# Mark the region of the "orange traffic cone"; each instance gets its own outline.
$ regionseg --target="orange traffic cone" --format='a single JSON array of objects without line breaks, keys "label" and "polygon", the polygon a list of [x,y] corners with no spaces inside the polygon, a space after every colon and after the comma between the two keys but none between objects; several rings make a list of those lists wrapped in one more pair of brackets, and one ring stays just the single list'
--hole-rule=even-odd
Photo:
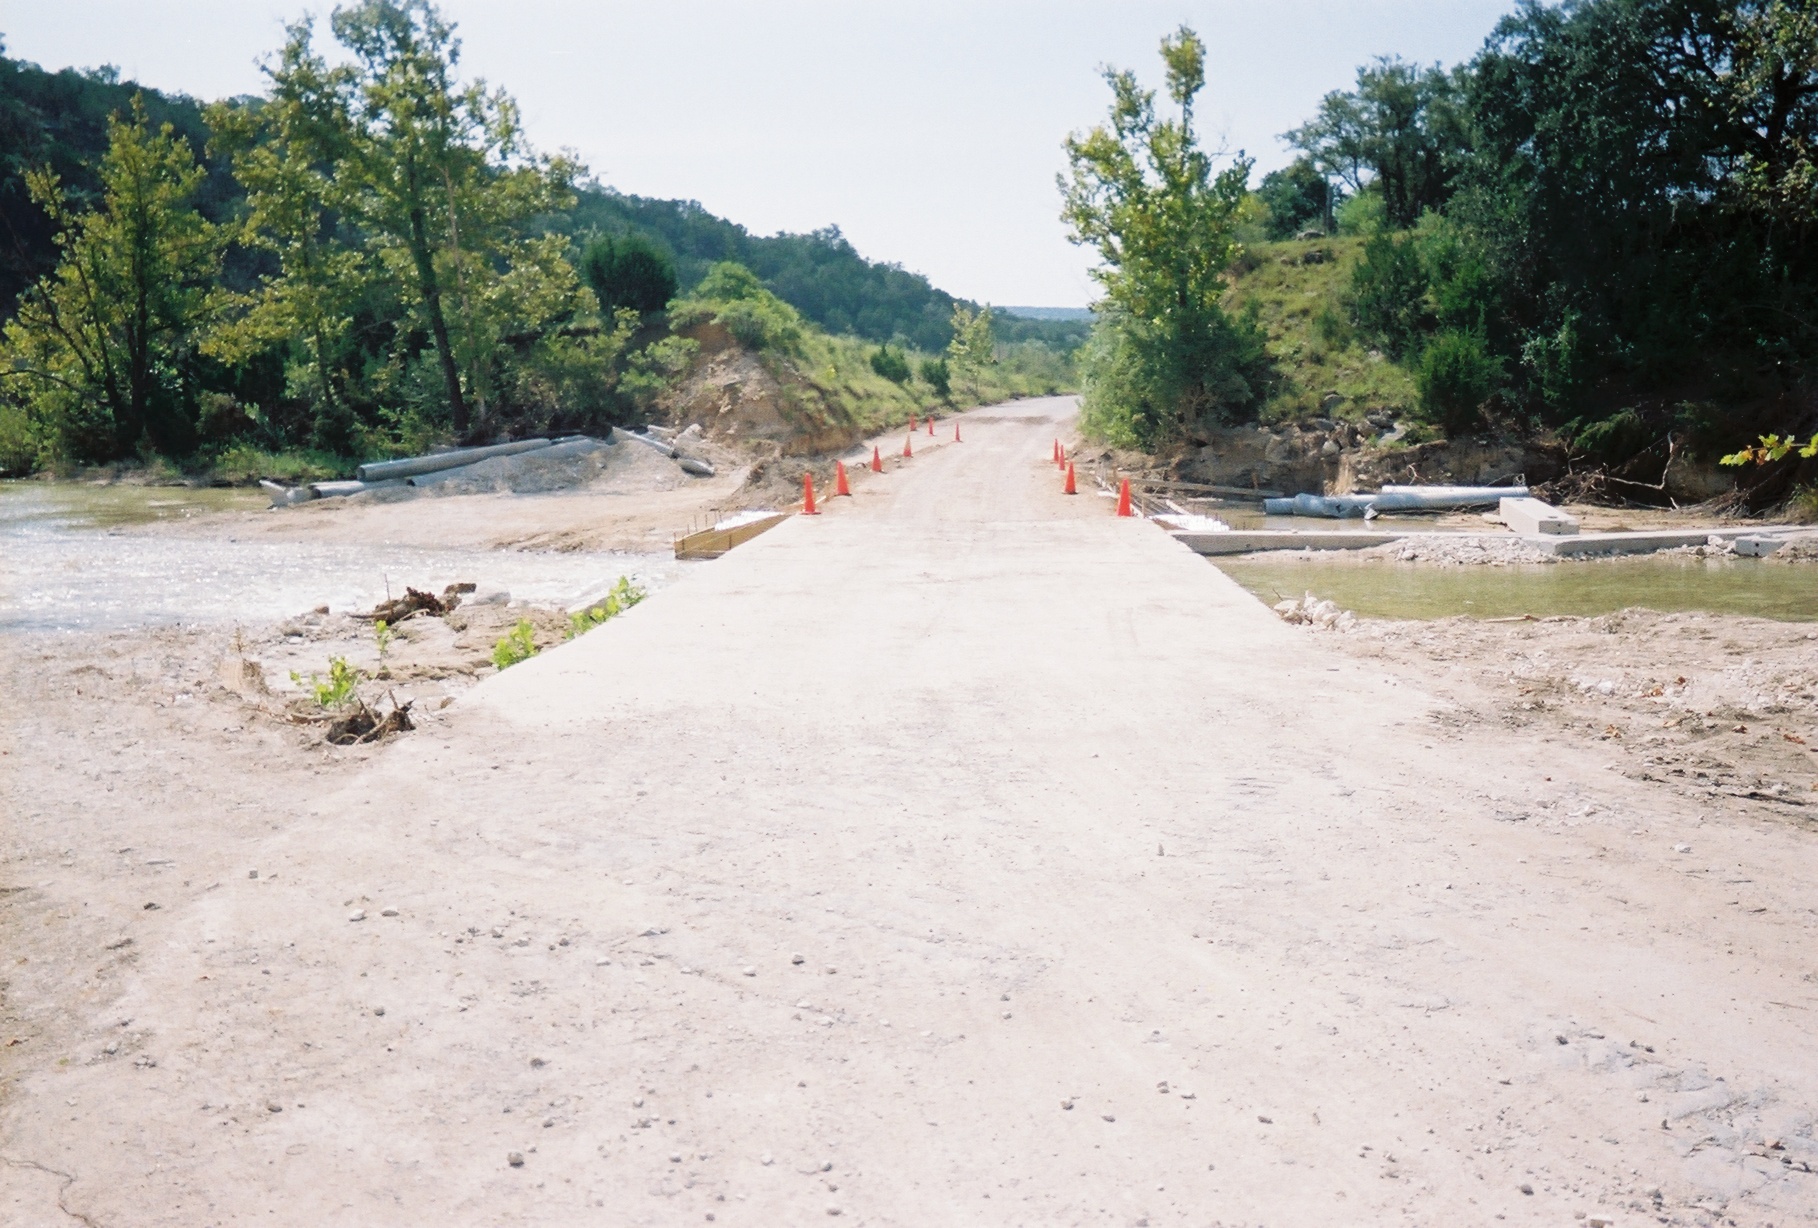
[{"label": "orange traffic cone", "polygon": [[1116,515],[1120,517],[1130,517],[1134,515],[1132,508],[1130,483],[1127,477],[1122,480],[1117,502]]},{"label": "orange traffic cone", "polygon": [[911,420],[910,418],[908,429],[912,434],[918,427],[919,420],[917,417],[912,415]]},{"label": "orange traffic cone", "polygon": [[931,414],[926,421],[927,434],[932,437],[935,433],[934,426],[934,419]]},{"label": "orange traffic cone", "polygon": [[877,446],[874,444],[874,450],[873,457],[870,463],[870,467],[873,472],[879,473],[883,472],[883,467],[881,461],[881,456]]},{"label": "orange traffic cone", "polygon": [[851,497],[851,492],[846,471],[842,462],[836,460],[836,487],[834,497],[844,496]]},{"label": "orange traffic cone", "polygon": [[1065,463],[1063,453],[1058,438],[1056,438],[1053,444],[1052,459],[1058,468]]},{"label": "orange traffic cone", "polygon": [[956,419],[954,426],[954,443],[962,442],[961,441],[960,425]]},{"label": "orange traffic cone", "polygon": [[912,442],[913,434],[906,437],[905,443],[902,455],[906,458],[912,457]]},{"label": "orange traffic cone", "polygon": [[1074,467],[1070,462],[1066,467],[1066,476],[1063,494],[1073,495],[1077,494]]},{"label": "orange traffic cone", "polygon": [[803,515],[816,515],[820,514],[815,502],[815,497],[811,473],[804,472],[804,481]]}]

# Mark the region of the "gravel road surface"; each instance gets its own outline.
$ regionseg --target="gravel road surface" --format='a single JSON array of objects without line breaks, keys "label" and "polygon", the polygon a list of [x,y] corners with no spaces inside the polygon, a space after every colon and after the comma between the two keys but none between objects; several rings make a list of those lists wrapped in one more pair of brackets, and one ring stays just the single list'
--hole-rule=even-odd
[{"label": "gravel road surface", "polygon": [[[1609,771],[1607,750],[1482,726],[1406,679],[1280,620],[1212,567],[1091,491],[1066,499],[1047,453],[1076,407],[1058,398],[990,408],[964,417],[965,443],[919,437],[915,460],[705,566],[599,631],[490,680],[375,757],[278,792],[255,776],[189,798],[178,784],[124,811],[53,815],[72,849],[130,844],[106,874],[0,861],[0,885],[36,901],[7,930],[6,1006],[61,992],[68,1028],[19,1048],[0,1120],[0,1218],[13,1225],[678,1225],[1157,1225],[1802,1223],[1818,1219],[1813,837],[1789,825],[1740,820]],[[10,805],[28,810],[27,770],[12,767]]]}]

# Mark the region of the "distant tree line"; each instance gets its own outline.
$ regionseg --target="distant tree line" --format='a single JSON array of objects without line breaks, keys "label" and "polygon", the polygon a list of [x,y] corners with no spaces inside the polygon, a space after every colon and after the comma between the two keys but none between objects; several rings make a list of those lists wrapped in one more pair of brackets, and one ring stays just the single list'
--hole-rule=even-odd
[{"label": "distant tree line", "polygon": [[[751,235],[741,226],[713,215],[696,202],[653,199],[624,194],[596,185],[581,185],[574,204],[557,223],[565,232],[636,236],[670,258],[682,289],[691,289],[714,263],[733,261],[749,267],[768,288],[826,331],[932,352],[941,350],[949,342],[953,306],[962,301],[932,286],[925,276],[861,257],[836,225],[804,234]],[[999,342],[1040,341],[1064,352],[1079,346],[1090,327],[1085,321],[1031,320],[998,315],[993,320]]]}]

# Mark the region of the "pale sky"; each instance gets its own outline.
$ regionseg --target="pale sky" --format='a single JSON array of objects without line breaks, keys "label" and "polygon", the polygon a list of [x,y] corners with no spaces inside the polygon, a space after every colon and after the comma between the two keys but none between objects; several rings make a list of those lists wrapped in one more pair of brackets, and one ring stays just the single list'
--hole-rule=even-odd
[{"label": "pale sky", "polygon": [[[1201,0],[1037,3],[1029,0],[914,0],[896,4],[795,0],[619,3],[603,0],[445,0],[463,43],[462,67],[517,97],[531,138],[541,149],[573,149],[602,182],[636,195],[691,199],[761,235],[838,224],[864,256],[898,263],[959,296],[1006,305],[1084,306],[1093,296],[1088,252],[1067,243],[1054,178],[1064,166],[1061,139],[1102,119],[1109,99],[1099,66],[1130,67],[1159,90],[1158,40],[1186,20],[1208,44],[1208,82],[1198,107],[1207,142],[1249,152],[1260,174],[1290,160],[1277,135],[1307,118],[1324,92],[1350,86],[1357,65],[1380,53],[1452,64],[1473,54],[1512,0]],[[282,21],[312,11],[325,18],[332,4],[245,0],[0,0],[0,29],[9,55],[52,67],[116,65],[125,78],[206,99],[261,91],[257,60],[282,42]]]}]

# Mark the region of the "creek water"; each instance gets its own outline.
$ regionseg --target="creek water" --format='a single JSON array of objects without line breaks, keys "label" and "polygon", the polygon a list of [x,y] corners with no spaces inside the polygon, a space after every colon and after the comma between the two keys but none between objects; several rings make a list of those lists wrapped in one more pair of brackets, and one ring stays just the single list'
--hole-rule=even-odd
[{"label": "creek water", "polygon": [[507,590],[517,599],[566,604],[586,599],[623,574],[651,591],[679,577],[687,566],[666,554],[550,553],[234,539],[230,535],[162,533],[149,526],[216,512],[258,510],[268,502],[261,493],[240,489],[199,489],[0,481],[0,631],[105,630],[176,624],[214,624],[281,619],[323,604],[337,610],[367,608],[407,585],[439,591],[447,583],[465,580]]},{"label": "creek water", "polygon": [[1550,564],[1451,567],[1361,559],[1335,553],[1309,558],[1260,555],[1219,559],[1215,565],[1269,605],[1310,592],[1364,618],[1427,619],[1463,615],[1479,618],[1562,615],[1596,616],[1635,606],[1666,612],[1703,611],[1793,621],[1818,620],[1818,566],[1745,558],[1700,558],[1672,555],[1583,560]]}]

